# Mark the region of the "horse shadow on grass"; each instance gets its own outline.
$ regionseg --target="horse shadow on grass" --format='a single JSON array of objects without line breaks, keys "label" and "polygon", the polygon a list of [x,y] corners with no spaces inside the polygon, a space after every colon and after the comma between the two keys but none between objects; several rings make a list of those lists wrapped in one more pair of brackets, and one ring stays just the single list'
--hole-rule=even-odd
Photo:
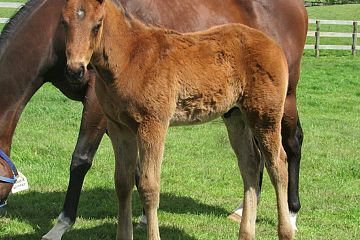
[{"label": "horse shadow on grass", "polygon": [[[65,192],[36,192],[30,191],[22,194],[17,194],[9,196],[8,205],[5,209],[0,210],[0,217],[4,216],[10,219],[16,219],[21,222],[31,225],[33,229],[33,233],[2,238],[0,240],[24,240],[39,239],[51,229],[53,225],[53,219],[57,217],[61,210],[61,208],[65,196]],[[82,191],[78,211],[78,215],[84,219],[94,219],[98,220],[107,219],[115,219],[117,212],[117,201],[114,189],[97,188]],[[228,211],[218,206],[208,205],[195,200],[189,197],[177,196],[170,193],[162,193],[159,211],[163,211],[178,214],[211,215],[227,217]],[[71,232],[64,235],[63,239],[74,239],[78,240],[85,239],[115,239],[116,229],[116,224],[108,223],[104,223],[87,229],[73,229]],[[163,239],[177,239],[192,240],[196,238],[190,236],[180,229],[166,226],[160,226],[161,235]],[[137,191],[133,191],[133,216],[141,216],[142,208]],[[134,239],[146,239],[146,231],[134,228]]]},{"label": "horse shadow on grass", "polygon": [[[67,233],[63,236],[62,240],[112,240],[116,238],[116,224],[105,223],[105,224],[87,229],[74,229]],[[197,239],[185,233],[181,230],[175,228],[167,227],[160,227],[160,231],[162,239],[170,239],[193,240]],[[11,236],[0,238],[0,240],[40,240],[42,235],[38,233],[31,234],[27,234]],[[134,239],[141,239],[139,240],[147,239],[146,232],[145,230],[134,229]]]}]

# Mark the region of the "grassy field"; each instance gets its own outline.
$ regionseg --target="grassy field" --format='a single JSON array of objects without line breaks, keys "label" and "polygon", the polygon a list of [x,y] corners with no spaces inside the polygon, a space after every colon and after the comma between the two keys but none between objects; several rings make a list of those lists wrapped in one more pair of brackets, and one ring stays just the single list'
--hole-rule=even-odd
[{"label": "grassy field", "polygon": [[[338,20],[356,20],[360,21],[360,4],[354,4],[350,5],[338,5],[319,7],[313,7],[307,8],[308,10],[309,18],[313,19]],[[352,45],[352,38],[337,38],[321,37],[320,44],[325,45]],[[320,26],[322,32],[339,32],[352,33],[352,26],[342,25],[327,25],[323,24]],[[351,51],[325,50],[321,50],[321,56],[336,55],[348,56],[351,55]],[[307,44],[315,44],[315,37],[308,37]],[[314,23],[309,25],[309,30],[315,31],[316,27]],[[314,50],[307,50],[306,54],[310,53],[312,55],[314,54]],[[360,46],[360,42],[358,39],[358,46]]]},{"label": "grassy field", "polygon": [[[9,8],[0,8],[0,17],[3,18],[8,18],[12,16],[16,10],[17,9]],[[0,0],[0,2],[9,2],[24,3],[28,1],[24,0]],[[0,32],[3,29],[4,25],[5,24],[0,23]]]},{"label": "grassy field", "polygon": [[[336,240],[351,239],[360,239],[360,157],[359,153],[360,117],[360,57],[345,56],[336,52],[317,59],[312,56],[312,52],[307,52],[303,59],[301,79],[298,90],[298,100],[299,110],[305,134],[301,171],[300,190],[302,207],[298,220],[298,231],[296,239]],[[238,171],[235,157],[229,146],[225,128],[220,119],[204,125],[171,128],[167,137],[162,176],[161,202],[159,211],[160,231],[164,240],[236,239],[239,225],[226,219],[227,214],[237,206],[242,196],[242,184]],[[40,239],[52,226],[61,209],[68,181],[70,157],[77,137],[82,107],[80,103],[70,101],[50,85],[45,85],[37,93],[25,109],[15,134],[12,150],[12,159],[16,162],[17,166],[28,178],[31,189],[27,192],[11,195],[7,209],[0,210],[0,239],[25,240]],[[79,218],[72,231],[66,234],[64,240],[114,239],[116,227],[116,200],[113,181],[113,156],[109,139],[104,137],[91,170],[86,178],[78,212]],[[257,239],[265,240],[276,239],[276,209],[274,192],[267,176],[265,176],[262,200],[258,210],[257,231]],[[134,224],[140,214],[140,201],[134,190]],[[311,19],[315,17],[323,11],[330,14],[327,7],[319,8],[308,8]],[[135,229],[134,239],[145,239],[145,231]],[[360,11],[348,12],[346,16],[355,15]],[[333,15],[329,16],[323,15],[327,19],[334,19]],[[357,9],[358,5],[352,5],[350,9]]]}]

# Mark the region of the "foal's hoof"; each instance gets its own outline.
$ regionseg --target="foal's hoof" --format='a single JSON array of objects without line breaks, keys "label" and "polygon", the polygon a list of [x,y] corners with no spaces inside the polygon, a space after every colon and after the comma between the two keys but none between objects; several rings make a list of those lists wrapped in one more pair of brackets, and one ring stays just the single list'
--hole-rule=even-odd
[{"label": "foal's hoof", "polygon": [[236,222],[241,222],[241,216],[234,212],[232,213],[228,216],[228,220],[229,219]]}]

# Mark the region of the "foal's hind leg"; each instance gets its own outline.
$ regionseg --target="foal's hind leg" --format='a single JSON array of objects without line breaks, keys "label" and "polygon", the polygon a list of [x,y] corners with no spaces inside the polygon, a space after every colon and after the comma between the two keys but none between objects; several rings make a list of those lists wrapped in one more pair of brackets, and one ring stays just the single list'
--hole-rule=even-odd
[{"label": "foal's hind leg", "polygon": [[[251,119],[252,131],[258,141],[258,144],[265,161],[265,165],[268,171],[270,178],[275,189],[277,199],[278,219],[278,231],[279,239],[284,240],[293,239],[294,235],[294,230],[290,224],[289,211],[287,199],[288,177],[286,162],[286,154],[281,144],[280,119],[276,119],[276,117],[271,117],[271,115],[263,115],[252,119]],[[266,119],[265,122],[259,119]]]},{"label": "foal's hind leg", "polygon": [[244,185],[244,201],[241,224],[240,228],[239,239],[246,240],[255,238],[255,225],[256,219],[257,197],[258,182],[260,166],[260,160],[257,154],[256,144],[254,143],[254,139],[250,129],[246,124],[243,118],[244,117],[238,108],[234,109],[229,117],[224,117],[223,119],[226,125],[231,145],[235,152],[238,159],[238,163],[241,173]]},{"label": "foal's hind leg", "polygon": [[115,164],[115,179],[116,191],[118,199],[118,215],[117,240],[130,240],[133,238],[132,213],[131,203],[132,197],[132,192],[134,185],[135,170],[138,151],[136,137],[127,127],[120,125],[108,120],[108,127],[109,135],[111,139],[116,159]]}]

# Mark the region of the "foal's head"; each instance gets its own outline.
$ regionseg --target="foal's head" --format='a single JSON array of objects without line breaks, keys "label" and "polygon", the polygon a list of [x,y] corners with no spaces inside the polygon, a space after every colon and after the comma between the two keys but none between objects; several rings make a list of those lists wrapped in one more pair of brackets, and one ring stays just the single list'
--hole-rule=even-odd
[{"label": "foal's head", "polygon": [[66,73],[70,81],[74,81],[74,83],[82,81],[86,70],[86,67],[89,63],[94,50],[98,45],[100,41],[102,31],[103,21],[105,13],[104,6],[106,0],[67,0],[62,13],[62,23],[64,27],[66,38],[66,48],[67,64]]}]

